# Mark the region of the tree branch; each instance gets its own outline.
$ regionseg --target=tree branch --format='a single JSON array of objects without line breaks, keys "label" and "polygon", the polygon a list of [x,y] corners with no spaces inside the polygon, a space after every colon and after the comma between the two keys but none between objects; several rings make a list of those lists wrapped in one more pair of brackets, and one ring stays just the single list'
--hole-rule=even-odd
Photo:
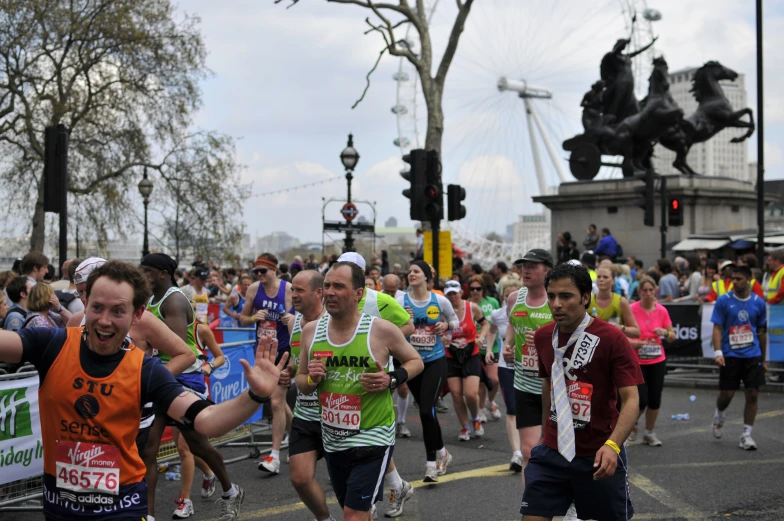
[{"label": "tree branch", "polygon": [[464,0],[464,2],[457,0],[459,11],[451,32],[449,38],[448,44],[441,61],[435,79],[436,83],[442,89],[448,71],[457,49],[460,36],[464,29],[466,20],[468,16],[474,0]]},{"label": "tree branch", "polygon": [[364,98],[366,94],[370,87],[370,77],[377,67],[380,61],[384,54],[387,50],[387,48],[383,48],[379,53],[379,55],[372,69],[368,72],[366,76],[366,80],[367,84],[360,97],[352,106],[352,109],[356,108],[359,104]]}]

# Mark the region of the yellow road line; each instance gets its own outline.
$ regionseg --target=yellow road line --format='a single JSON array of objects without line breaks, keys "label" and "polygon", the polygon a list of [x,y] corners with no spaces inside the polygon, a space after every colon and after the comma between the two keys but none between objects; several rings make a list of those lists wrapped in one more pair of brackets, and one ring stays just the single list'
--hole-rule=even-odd
[{"label": "yellow road line", "polygon": [[[502,464],[448,474],[440,477],[438,484],[426,483],[420,480],[409,482],[414,488],[428,487],[426,488],[436,488],[445,483],[466,479],[486,477],[503,476],[513,474],[508,469],[508,464]],[[306,508],[303,502],[298,502],[285,505],[263,509],[255,511],[242,513],[239,519],[255,519],[268,516],[277,515],[300,510]],[[332,496],[327,498],[327,505],[333,505],[337,504],[337,500]]]},{"label": "yellow road line", "polygon": [[680,517],[688,519],[704,519],[704,513],[699,512],[686,502],[674,496],[669,492],[639,473],[628,476],[630,482],[643,492],[664,505],[678,513]]},{"label": "yellow road line", "polygon": [[779,459],[756,460],[740,460],[724,461],[702,462],[684,463],[662,464],[646,465],[634,466],[638,469],[667,468],[673,469],[680,468],[718,467],[729,466],[737,466],[741,465],[745,466],[760,465],[779,464],[784,463],[784,458],[777,458]]}]

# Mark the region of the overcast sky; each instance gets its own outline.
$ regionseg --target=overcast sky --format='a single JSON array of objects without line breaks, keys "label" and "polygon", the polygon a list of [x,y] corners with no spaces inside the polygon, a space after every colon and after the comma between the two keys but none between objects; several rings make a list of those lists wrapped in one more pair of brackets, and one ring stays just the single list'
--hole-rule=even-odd
[{"label": "overcast sky", "polygon": [[[400,132],[415,141],[413,110],[398,122],[391,110],[400,95],[402,105],[416,110],[422,135],[424,106],[414,102],[412,82],[402,85],[392,79],[400,64],[397,58],[384,57],[372,78],[372,85],[362,104],[351,110],[382,45],[378,34],[363,35],[368,11],[360,7],[329,4],[320,0],[303,0],[290,10],[270,0],[182,1],[180,9],[199,16],[209,55],[208,65],[215,75],[203,82],[204,104],[196,125],[238,137],[238,158],[246,167],[242,176],[253,183],[253,195],[246,204],[244,218],[251,235],[285,230],[302,240],[321,240],[321,197],[345,197],[345,180],[272,196],[255,195],[343,175],[339,155],[351,131],[361,156],[354,182],[354,198],[377,202],[379,226],[393,215],[402,226],[409,225],[407,200],[400,193],[407,183],[398,174],[403,165],[393,141]],[[460,182],[469,188],[467,225],[476,233],[502,232],[518,215],[536,210],[529,197],[541,192],[534,172],[527,128],[520,100],[495,88],[498,77],[505,74],[553,90],[553,101],[537,101],[537,112],[561,162],[565,156],[559,142],[580,131],[580,97],[598,77],[600,59],[625,32],[621,0],[543,2],[539,0],[477,0],[446,83],[445,182]],[[754,2],[735,0],[651,0],[646,3],[664,15],[651,29],[659,37],[655,51],[666,58],[672,71],[714,59],[746,76],[749,105],[756,110]],[[784,0],[765,1],[766,178],[784,177],[784,106],[778,98],[784,87]],[[432,22],[435,53],[439,59],[454,15],[454,2],[441,1]],[[538,137],[548,185],[557,185],[558,178]],[[756,159],[756,138],[741,146],[749,146],[749,160]],[[327,208],[327,219],[338,219],[339,204]],[[370,209],[360,206],[360,211],[370,218]],[[647,29],[644,25],[637,30],[644,37]]]}]

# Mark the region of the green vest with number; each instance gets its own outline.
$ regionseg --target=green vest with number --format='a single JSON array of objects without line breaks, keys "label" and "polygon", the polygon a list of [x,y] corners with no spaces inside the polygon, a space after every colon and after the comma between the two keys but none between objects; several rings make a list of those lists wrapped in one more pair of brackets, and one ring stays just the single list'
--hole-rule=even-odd
[{"label": "green vest with number", "polygon": [[[180,289],[175,287],[170,287],[163,297],[157,303],[153,303],[155,296],[151,296],[147,304],[146,309],[160,320],[166,322],[161,313],[160,309],[164,302],[171,294],[180,293],[187,299]],[[186,343],[191,350],[196,354],[197,359],[194,365],[200,367],[204,363],[197,358],[202,354],[199,350],[195,338],[195,312],[191,322],[188,326]],[[165,363],[171,360],[171,356],[164,353],[159,353],[160,360]],[[184,372],[191,372],[191,367]]]},{"label": "green vest with number", "polygon": [[526,305],[527,288],[523,287],[518,292],[517,300],[509,314],[510,325],[514,328],[515,336],[514,388],[518,390],[535,394],[541,394],[542,385],[541,380],[538,376],[538,357],[535,347],[526,345],[525,332],[536,331],[537,327],[545,325],[553,321],[548,302],[539,307],[533,308]]},{"label": "green vest with number", "polygon": [[395,416],[391,393],[386,388],[379,392],[369,393],[364,391],[359,377],[364,373],[374,373],[378,371],[369,343],[371,330],[375,317],[362,314],[352,339],[344,345],[334,345],[329,341],[328,332],[330,317],[327,313],[318,322],[308,359],[317,357],[325,361],[326,367],[326,376],[319,384],[317,389],[320,407],[323,443],[325,451],[334,452],[369,446],[390,446],[395,444]]},{"label": "green vest with number", "polygon": [[[318,392],[316,391],[309,396],[297,391],[295,407],[293,411],[293,417],[308,421],[320,422],[320,414],[318,398]],[[301,351],[302,314],[296,313],[295,320],[290,339],[291,354],[294,365],[293,369],[295,375],[298,370],[299,358]]]}]

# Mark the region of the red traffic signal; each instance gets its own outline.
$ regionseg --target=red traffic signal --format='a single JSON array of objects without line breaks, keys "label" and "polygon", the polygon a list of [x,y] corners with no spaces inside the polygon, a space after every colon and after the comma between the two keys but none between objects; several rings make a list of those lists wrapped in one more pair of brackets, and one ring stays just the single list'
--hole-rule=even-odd
[{"label": "red traffic signal", "polygon": [[683,210],[683,206],[679,198],[669,198],[668,219],[670,226],[682,226],[684,221]]}]

